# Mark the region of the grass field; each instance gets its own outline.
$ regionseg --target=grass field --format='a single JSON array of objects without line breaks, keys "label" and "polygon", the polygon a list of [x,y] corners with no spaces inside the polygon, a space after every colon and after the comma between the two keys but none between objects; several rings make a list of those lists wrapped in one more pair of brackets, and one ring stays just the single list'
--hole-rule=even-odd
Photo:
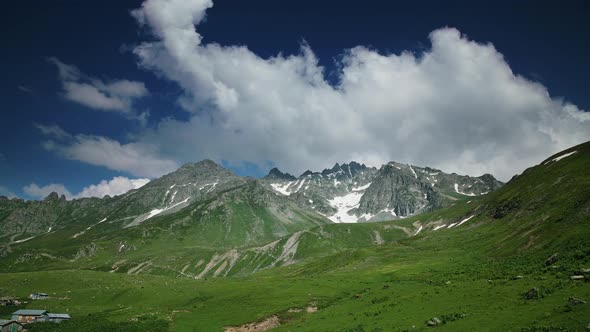
[{"label": "grass field", "polygon": [[[0,275],[1,293],[23,297],[32,292],[42,290],[50,293],[50,300],[28,304],[29,308],[40,307],[57,312],[68,312],[77,320],[84,320],[89,314],[115,321],[151,318],[166,321],[172,331],[221,331],[223,327],[261,320],[275,314],[279,315],[282,324],[276,330],[329,331],[368,331],[427,330],[426,320],[436,317],[449,321],[436,328],[444,330],[497,331],[519,331],[529,328],[540,331],[583,330],[590,321],[590,304],[569,305],[568,298],[590,299],[590,285],[583,281],[574,281],[569,277],[590,263],[590,251],[572,250],[570,254],[564,253],[555,265],[547,267],[544,263],[547,254],[520,255],[494,259],[481,250],[487,247],[484,242],[479,249],[457,232],[439,233],[438,240],[428,236],[396,243],[347,251],[304,264],[269,270],[246,277],[199,280],[148,275],[132,275],[78,270],[16,273]],[[539,298],[526,300],[523,295],[531,288],[539,289]],[[287,312],[294,308],[306,308],[315,305],[318,312]],[[580,242],[571,246],[577,248],[585,244]]]}]

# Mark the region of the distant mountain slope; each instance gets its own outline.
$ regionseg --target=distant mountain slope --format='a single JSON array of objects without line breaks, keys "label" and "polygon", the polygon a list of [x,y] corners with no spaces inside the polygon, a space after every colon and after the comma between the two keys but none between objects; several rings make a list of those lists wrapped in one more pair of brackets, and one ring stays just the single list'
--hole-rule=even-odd
[{"label": "distant mountain slope", "polygon": [[494,256],[512,255],[537,250],[561,252],[566,251],[589,250],[587,239],[590,234],[590,152],[590,142],[570,148],[550,157],[541,163],[528,169],[497,190],[487,195],[470,197],[466,200],[456,201],[446,208],[399,220],[353,225],[334,224],[308,230],[303,234],[315,234],[315,236],[299,236],[298,243],[306,239],[306,246],[295,244],[292,256],[300,261],[306,261],[335,252],[399,241],[424,242],[423,246],[434,246],[460,248],[485,252]]},{"label": "distant mountain slope", "polygon": [[420,167],[391,162],[378,169],[354,162],[347,164],[336,164],[330,169],[325,169],[321,172],[306,171],[298,178],[284,174],[275,168],[264,179],[276,192],[293,198],[301,204],[317,211],[335,222],[356,222],[389,220],[406,217],[419,213],[435,210],[443,207],[458,199],[486,194],[500,187],[504,184],[488,174],[478,177],[463,176],[455,174],[448,174],[436,169]]},{"label": "distant mountain slope", "polygon": [[5,256],[1,263],[8,270],[36,270],[59,266],[63,268],[82,268],[103,269],[127,272],[143,263],[150,262],[140,271],[164,274],[180,273],[186,264],[192,265],[182,273],[198,275],[206,267],[198,261],[208,261],[218,252],[256,246],[295,232],[330,223],[318,214],[304,210],[288,199],[275,194],[253,179],[242,185],[219,193],[207,199],[194,202],[177,212],[155,216],[138,227],[125,227],[126,220],[106,218],[98,220],[92,225],[81,228],[73,225],[38,235],[31,239],[21,242],[11,242],[3,246]]},{"label": "distant mountain slope", "polygon": [[297,178],[274,169],[263,179],[258,180],[237,176],[211,161],[184,165],[176,171],[120,196],[67,201],[53,194],[43,201],[1,200],[0,205],[0,254],[4,257],[0,264],[10,271],[74,268],[95,269],[132,273],[176,274],[200,278],[250,273],[271,267],[291,264],[308,258],[337,252],[351,247],[392,241],[416,234],[417,227],[384,224],[365,227],[335,228],[325,216],[341,221],[390,219],[439,208],[465,196],[455,191],[473,194],[499,186],[493,179],[463,177],[434,170],[393,163],[378,169],[355,163],[336,165],[319,173],[308,171]]}]

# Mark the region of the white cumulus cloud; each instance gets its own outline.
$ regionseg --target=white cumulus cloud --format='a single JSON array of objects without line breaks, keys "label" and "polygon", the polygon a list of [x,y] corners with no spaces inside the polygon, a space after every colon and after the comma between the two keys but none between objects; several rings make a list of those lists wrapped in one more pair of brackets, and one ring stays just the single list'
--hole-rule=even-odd
[{"label": "white cumulus cloud", "polygon": [[74,198],[95,197],[101,198],[107,195],[112,196],[120,195],[125,193],[132,189],[136,189],[140,188],[149,182],[151,180],[145,178],[131,179],[126,177],[118,176],[110,180],[103,180],[98,184],[85,187],[81,192],[77,194]]},{"label": "white cumulus cloud", "polygon": [[68,159],[75,160],[98,166],[102,166],[112,170],[124,172],[137,176],[154,178],[173,171],[178,168],[178,164],[173,160],[161,158],[155,146],[138,142],[133,142],[126,144],[122,144],[115,140],[109,138],[98,136],[78,134],[79,135],[71,135],[59,127],[54,125],[53,126],[36,124],[37,128],[45,135],[50,138],[42,143],[46,150],[55,152]]},{"label": "white cumulus cloud", "polygon": [[44,186],[40,186],[35,183],[31,183],[23,188],[23,192],[28,195],[34,198],[41,199],[46,197],[53,192],[55,192],[59,195],[65,195],[66,198],[71,198],[72,194],[67,190],[63,184],[49,184]]},{"label": "white cumulus cloud", "polygon": [[[262,58],[243,46],[224,46],[213,43],[203,43],[197,28],[214,2],[208,0],[147,0],[133,14],[142,27],[152,32],[155,37],[133,49],[141,66],[179,85],[184,93],[177,102],[189,113],[189,120],[164,119],[154,127],[141,129],[130,142],[124,143],[105,137],[81,135],[44,142],[45,147],[69,158],[143,177],[156,177],[175,169],[180,162],[209,158],[237,164],[245,161],[265,166],[271,161],[284,171],[299,173],[306,169],[321,169],[334,163],[354,160],[377,166],[391,160],[440,168],[446,171],[472,175],[490,173],[504,180],[558,151],[590,139],[590,114],[570,102],[552,96],[542,84],[514,73],[502,54],[490,43],[473,41],[454,28],[441,28],[429,34],[430,48],[420,53],[406,52],[387,54],[361,46],[346,50],[337,62],[336,83],[327,82],[325,68],[320,66],[311,46],[304,44],[298,54]],[[87,83],[105,96],[131,100],[143,93],[135,85],[107,83],[77,79],[84,76],[77,68],[57,62],[63,82],[73,82],[82,90]],[[96,97],[96,104],[118,103],[114,98],[101,101]]]},{"label": "white cumulus cloud", "polygon": [[4,196],[9,198],[13,198],[17,196],[10,190],[6,187],[0,185],[0,196]]},{"label": "white cumulus cloud", "polygon": [[176,159],[200,159],[205,157],[233,162],[248,161],[262,164],[270,159],[284,170],[297,173],[307,168],[320,169],[334,163],[353,159],[377,165],[392,160],[436,167],[449,171],[474,175],[491,173],[504,180],[560,150],[590,139],[590,120],[588,114],[571,103],[552,97],[543,85],[514,73],[494,44],[471,41],[454,28],[443,28],[430,33],[431,48],[421,53],[384,54],[361,46],[346,50],[338,63],[339,79],[336,85],[329,83],[310,46],[303,45],[300,54],[261,58],[244,46],[222,46],[214,43],[204,44],[196,28],[212,5],[209,0],[147,0],[133,14],[143,26],[151,30],[157,40],[140,44],[134,51],[143,66],[178,84],[185,93],[179,101],[192,115],[190,121],[163,120],[157,128],[139,134],[138,142],[152,145]]},{"label": "white cumulus cloud", "polygon": [[[82,191],[74,195],[66,188],[64,184],[49,184],[44,186],[40,186],[35,183],[32,183],[22,188],[24,193],[36,199],[43,199],[53,192],[56,192],[59,196],[64,195],[68,200],[73,199],[95,197],[102,198],[107,195],[114,196],[123,194],[131,190],[140,188],[149,182],[149,179],[143,178],[132,179],[122,176],[112,177],[112,180],[102,180],[100,183],[87,186],[82,189]],[[10,198],[16,196],[10,192],[4,190],[5,188],[0,186],[0,194],[5,196],[7,193]]]},{"label": "white cumulus cloud", "polygon": [[71,65],[66,64],[54,57],[52,57],[47,60],[52,63],[58,68],[59,74],[62,84],[64,97],[69,100],[85,106],[91,108],[104,111],[111,111],[123,113],[131,117],[140,117],[133,115],[132,102],[149,94],[143,82],[124,80],[116,80],[106,83],[101,80],[89,76],[83,73],[77,68]]}]

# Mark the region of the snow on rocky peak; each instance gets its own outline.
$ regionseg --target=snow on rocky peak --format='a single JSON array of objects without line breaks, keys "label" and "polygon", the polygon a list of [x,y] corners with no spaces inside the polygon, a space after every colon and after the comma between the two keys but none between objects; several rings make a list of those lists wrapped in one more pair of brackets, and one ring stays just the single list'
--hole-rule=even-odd
[{"label": "snow on rocky peak", "polygon": [[353,191],[346,195],[342,196],[335,197],[329,200],[329,204],[338,211],[334,214],[327,217],[334,222],[339,223],[355,223],[359,219],[355,216],[348,213],[351,209],[355,208],[359,203],[362,196],[364,192],[357,191]]}]

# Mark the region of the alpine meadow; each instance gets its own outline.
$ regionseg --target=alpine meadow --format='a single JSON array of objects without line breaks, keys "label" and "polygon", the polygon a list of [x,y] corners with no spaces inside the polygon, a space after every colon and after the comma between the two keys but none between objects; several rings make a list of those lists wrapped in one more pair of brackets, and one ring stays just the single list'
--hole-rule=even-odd
[{"label": "alpine meadow", "polygon": [[590,6],[584,1],[503,3],[435,2],[408,4],[379,1],[224,2],[216,0],[143,0],[82,3],[71,0],[41,3],[29,0],[8,5],[2,20],[8,34],[6,51],[0,58],[6,64],[0,146],[0,331],[107,331],[216,331],[233,332],[300,331],[370,332],[387,331],[506,331],[539,332],[590,331],[590,180],[590,103],[584,81],[590,73],[587,35]]}]

